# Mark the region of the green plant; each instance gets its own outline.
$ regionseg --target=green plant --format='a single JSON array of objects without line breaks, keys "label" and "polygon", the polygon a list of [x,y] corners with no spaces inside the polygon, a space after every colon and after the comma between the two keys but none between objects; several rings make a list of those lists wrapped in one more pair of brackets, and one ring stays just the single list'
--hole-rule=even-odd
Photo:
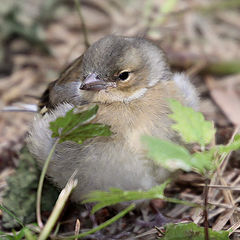
[{"label": "green plant", "polygon": [[[193,223],[184,223],[174,224],[170,223],[172,224],[167,224],[165,228],[165,231],[162,238],[159,239],[166,240],[203,240],[204,238],[204,228],[197,225]],[[209,229],[209,236],[211,240],[224,240],[228,239],[228,232],[226,231],[219,231],[219,232]]]},{"label": "green plant", "polygon": [[[212,122],[206,121],[201,113],[194,111],[192,108],[181,105],[178,101],[171,99],[169,101],[170,108],[173,112],[168,116],[175,122],[172,126],[173,129],[178,132],[185,145],[195,144],[199,144],[199,151],[191,154],[187,148],[172,142],[163,140],[149,136],[144,136],[141,140],[145,143],[148,150],[148,156],[156,162],[169,170],[173,172],[179,169],[186,171],[194,171],[202,175],[206,180],[205,193],[205,202],[203,207],[205,218],[205,239],[215,239],[212,235],[217,234],[208,229],[207,214],[207,183],[221,163],[225,155],[234,150],[240,149],[240,135],[236,135],[232,143],[225,145],[216,145],[208,146],[214,138],[216,130]],[[89,194],[84,202],[95,202],[96,204],[93,209],[93,213],[103,207],[121,202],[152,198],[159,198],[171,202],[186,204],[192,204],[186,201],[181,202],[180,200],[167,198],[164,195],[164,190],[168,182],[144,192],[142,191],[123,191],[119,189],[110,189],[110,192],[95,191]],[[223,232],[220,239],[228,239],[228,232]],[[199,234],[203,229],[199,228]],[[176,239],[174,238],[164,238],[167,239]]]},{"label": "green plant", "polygon": [[[168,116],[175,122],[172,127],[181,137],[185,145],[194,144],[199,144],[199,151],[191,154],[186,147],[167,141],[148,136],[144,136],[142,140],[148,150],[148,156],[153,159],[156,163],[161,165],[171,171],[175,171],[179,169],[186,171],[194,171],[206,178],[205,195],[205,203],[203,207],[205,217],[205,227],[202,228],[193,223],[187,224],[171,224],[166,226],[162,239],[203,239],[203,235],[207,239],[228,239],[228,231],[215,232],[208,228],[207,219],[207,183],[222,161],[227,154],[232,151],[240,148],[240,135],[236,135],[233,141],[227,145],[216,145],[208,146],[214,138],[215,130],[213,123],[205,120],[202,114],[188,107],[183,106],[175,100],[169,100],[170,107],[173,113]],[[109,136],[111,133],[109,126],[96,123],[92,125],[91,121],[96,115],[98,108],[96,105],[87,110],[76,114],[71,110],[64,116],[49,124],[52,131],[52,137],[57,138],[55,145],[53,147],[43,168],[39,184],[37,201],[39,232],[44,231],[40,234],[39,239],[44,240],[50,235],[53,228],[57,221],[58,217],[64,206],[66,200],[76,184],[73,177],[73,184],[62,191],[59,198],[64,197],[64,201],[57,202],[51,215],[45,226],[41,222],[40,212],[41,195],[44,177],[53,152],[57,143],[69,140],[74,141],[80,144],[89,138],[97,136]],[[129,202],[144,199],[160,198],[166,201],[194,206],[195,204],[173,198],[168,198],[164,195],[164,191],[169,181],[166,182],[147,191],[124,191],[120,189],[113,188],[108,192],[98,191],[94,191],[87,195],[84,203],[97,203],[92,210],[93,213],[104,207],[123,202]],[[117,220],[133,209],[136,205],[132,204],[131,205],[111,219],[93,229],[75,236],[69,236],[65,239],[70,239],[81,238],[100,230]],[[27,239],[36,239],[39,234],[21,224],[22,228],[19,233],[5,234],[6,239],[23,239],[24,236]],[[21,221],[11,213],[7,213],[17,221],[21,223]]]},{"label": "green plant", "polygon": [[[47,238],[51,232],[71,192],[76,185],[76,181],[73,179],[66,186],[59,195],[59,199],[56,203],[52,212],[45,226],[43,224],[41,218],[42,192],[44,179],[48,166],[57,143],[69,140],[75,141],[80,144],[87,139],[97,136],[107,136],[111,135],[110,127],[105,125],[90,122],[96,115],[99,106],[94,106],[89,109],[75,114],[73,109],[66,113],[65,117],[60,117],[54,122],[50,123],[50,128],[52,131],[52,137],[56,138],[56,141],[51,150],[45,163],[39,180],[39,174],[36,163],[26,150],[25,148],[23,152],[19,167],[15,175],[9,179],[9,186],[12,188],[6,194],[6,199],[4,202],[7,207],[0,206],[4,213],[5,227],[12,228],[19,226],[23,228],[17,233],[14,232],[10,234],[2,232],[1,235],[2,238],[18,240],[23,238],[30,239],[36,239],[39,232],[40,232],[39,239],[43,240]],[[34,204],[36,201],[37,218],[39,227],[37,235],[33,233],[31,229],[27,228],[24,223],[35,220],[34,208]],[[114,218],[117,219],[132,209],[132,206],[131,206]],[[36,190],[38,184],[37,195],[36,197]],[[112,224],[110,220],[108,224]],[[13,210],[11,212],[8,208]]]}]

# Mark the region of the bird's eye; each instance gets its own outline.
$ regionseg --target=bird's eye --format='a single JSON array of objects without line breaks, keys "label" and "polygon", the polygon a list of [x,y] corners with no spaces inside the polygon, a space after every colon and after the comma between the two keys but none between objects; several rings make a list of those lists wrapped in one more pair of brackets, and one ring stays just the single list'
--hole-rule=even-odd
[{"label": "bird's eye", "polygon": [[126,71],[122,72],[121,72],[118,77],[119,77],[119,79],[123,81],[128,79],[130,74],[130,72]]}]

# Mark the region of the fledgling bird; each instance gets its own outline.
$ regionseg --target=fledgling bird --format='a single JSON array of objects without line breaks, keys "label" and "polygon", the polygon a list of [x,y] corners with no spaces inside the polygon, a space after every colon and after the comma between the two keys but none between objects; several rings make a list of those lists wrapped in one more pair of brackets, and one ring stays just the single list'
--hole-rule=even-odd
[{"label": "fledgling bird", "polygon": [[42,104],[53,110],[42,116],[36,116],[27,140],[29,150],[37,159],[40,166],[42,166],[52,146],[56,140],[51,138],[51,132],[49,128],[49,122],[54,121],[57,117],[62,116],[69,110],[75,106],[97,104],[99,109],[94,122],[110,125],[113,135],[109,137],[97,137],[87,140],[81,145],[70,141],[58,144],[48,169],[47,174],[58,187],[62,188],[73,173],[77,168],[78,184],[72,196],[73,200],[78,202],[83,199],[85,194],[93,190],[102,190],[107,191],[111,187],[116,187],[125,190],[136,190],[141,189],[146,190],[164,181],[169,176],[169,172],[162,168],[146,157],[146,152],[141,141],[141,135],[149,135],[168,140],[179,142],[179,137],[171,128],[172,123],[167,114],[171,112],[166,99],[175,98],[183,104],[194,108],[198,108],[198,96],[196,90],[184,74],[173,74],[170,70],[162,50],[148,40],[141,38],[118,36],[106,36],[96,42],[81,56],[65,69],[57,80],[51,84],[42,97]]}]

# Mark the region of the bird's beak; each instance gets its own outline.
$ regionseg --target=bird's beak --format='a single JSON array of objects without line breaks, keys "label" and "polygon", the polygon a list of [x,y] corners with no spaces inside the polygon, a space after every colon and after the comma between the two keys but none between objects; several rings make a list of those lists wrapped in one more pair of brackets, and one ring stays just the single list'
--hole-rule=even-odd
[{"label": "bird's beak", "polygon": [[88,90],[99,91],[103,89],[105,89],[110,86],[115,87],[115,83],[109,82],[107,82],[101,79],[94,73],[88,75],[83,81],[80,87],[81,90]]}]

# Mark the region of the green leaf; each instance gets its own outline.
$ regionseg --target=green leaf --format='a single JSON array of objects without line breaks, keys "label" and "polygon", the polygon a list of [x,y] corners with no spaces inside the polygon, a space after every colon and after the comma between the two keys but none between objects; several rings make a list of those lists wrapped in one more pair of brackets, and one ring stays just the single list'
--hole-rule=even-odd
[{"label": "green leaf", "polygon": [[197,143],[203,146],[210,143],[213,138],[215,133],[215,129],[212,122],[206,121],[203,116],[202,113],[194,111],[192,108],[181,105],[179,102],[173,99],[170,99],[169,102],[170,103],[170,107],[173,113],[168,116],[176,122],[172,127],[174,130],[178,132],[186,143]]},{"label": "green leaf", "polygon": [[[165,240],[201,240],[205,239],[204,230],[204,228],[199,226],[194,223],[187,223],[171,224],[173,223],[165,225],[166,230],[164,236],[160,239]],[[207,229],[209,230],[209,234],[210,240],[229,240],[228,233],[230,232],[226,231],[220,231],[216,232],[211,229]]]},{"label": "green leaf", "polygon": [[0,231],[0,239],[3,240],[14,240],[14,238],[11,234],[10,236],[9,233],[7,233]]},{"label": "green leaf", "polygon": [[96,105],[87,110],[76,114],[72,111],[74,111],[74,108],[70,110],[62,117],[58,117],[55,121],[50,123],[50,128],[52,131],[53,132],[52,137],[59,137],[63,135],[71,130],[75,127],[80,124],[84,124],[86,121],[91,119],[95,117],[98,109],[98,106]]},{"label": "green leaf", "polygon": [[111,135],[110,126],[105,125],[97,123],[92,123],[94,124],[87,123],[90,121],[95,117],[98,109],[98,105],[96,105],[85,111],[78,113],[74,114],[74,108],[67,112],[65,116],[57,118],[54,122],[50,122],[50,128],[52,131],[52,137],[60,137],[60,143],[66,141],[74,141],[80,144],[86,139],[98,136],[109,136]]},{"label": "green leaf", "polygon": [[216,146],[217,150],[220,154],[226,153],[226,154],[232,151],[234,151],[240,149],[240,134],[237,134],[234,138],[233,142],[227,145],[218,145]]},{"label": "green leaf", "polygon": [[209,151],[202,152],[198,152],[191,155],[188,150],[181,146],[174,143],[156,138],[149,136],[144,136],[143,139],[147,146],[148,152],[148,157],[152,159],[157,163],[168,169],[170,171],[176,171],[177,169],[181,169],[185,171],[194,171],[204,175],[207,171],[215,169],[214,156],[215,150],[213,149]]},{"label": "green leaf", "polygon": [[217,167],[214,161],[214,153],[215,153],[214,149],[209,150],[211,151],[199,152],[197,152],[192,155],[191,163],[192,163],[193,170],[204,176],[205,175],[207,171],[214,171],[216,168]]},{"label": "green leaf", "polygon": [[37,240],[37,236],[32,233],[34,232],[30,231],[27,227],[24,232],[27,240]]},{"label": "green leaf", "polygon": [[22,228],[17,234],[16,232],[14,237],[16,237],[13,239],[18,240],[19,240],[23,239],[25,235],[25,230],[28,228]]},{"label": "green leaf", "polygon": [[26,227],[24,227],[18,232],[17,232],[14,230],[12,230],[12,234],[11,234],[7,232],[7,233],[0,231],[0,239],[3,240],[20,240],[25,239],[24,236],[25,238],[25,233],[28,229],[28,231],[30,230]]},{"label": "green leaf", "polygon": [[190,171],[192,170],[191,155],[188,151],[187,149],[174,143],[159,139],[154,137],[148,136],[144,136],[142,139],[144,143],[146,143],[148,151],[148,157],[149,157],[166,168],[170,171],[174,171],[178,169],[181,169],[185,171]]},{"label": "green leaf", "polygon": [[60,142],[68,141],[68,140],[76,142],[80,144],[84,141],[89,138],[92,138],[98,136],[110,136],[111,134],[110,127],[108,126],[97,123],[92,123],[94,124],[90,124],[80,125],[80,126],[64,136],[62,136],[59,142],[62,143]]},{"label": "green leaf", "polygon": [[148,199],[159,198],[163,199],[165,198],[164,194],[164,190],[169,181],[165,181],[164,183],[158,186],[156,186],[151,189],[147,191],[141,191],[143,190],[135,191],[124,191],[120,189],[116,188],[110,188],[109,192],[99,191],[95,191],[91,192],[85,196],[87,198],[81,203],[98,203],[92,208],[92,213],[94,213],[100,209],[102,208],[122,202],[126,202],[135,200]]}]

